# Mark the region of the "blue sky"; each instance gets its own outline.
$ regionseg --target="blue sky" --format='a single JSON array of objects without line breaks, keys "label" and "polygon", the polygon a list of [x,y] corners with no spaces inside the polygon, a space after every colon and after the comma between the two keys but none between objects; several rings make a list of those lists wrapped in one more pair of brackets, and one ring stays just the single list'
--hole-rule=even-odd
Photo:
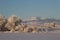
[{"label": "blue sky", "polygon": [[4,15],[4,16],[8,17],[13,14],[17,14],[15,15],[19,16],[24,19],[24,18],[28,18],[33,16],[40,17],[47,17],[56,18],[60,18],[60,0],[0,0],[0,14]]}]

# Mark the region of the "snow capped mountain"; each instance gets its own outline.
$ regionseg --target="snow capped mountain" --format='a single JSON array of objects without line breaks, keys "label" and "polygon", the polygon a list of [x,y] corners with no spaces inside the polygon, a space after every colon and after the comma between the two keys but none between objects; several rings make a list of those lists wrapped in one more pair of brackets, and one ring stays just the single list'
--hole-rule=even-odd
[{"label": "snow capped mountain", "polygon": [[40,22],[42,23],[49,22],[59,22],[60,24],[60,19],[49,18],[39,17],[31,17],[30,19],[23,21],[26,22],[34,22],[32,23],[36,22]]},{"label": "snow capped mountain", "polygon": [[45,20],[47,18],[41,17],[32,17],[26,20],[32,21],[30,20]]}]

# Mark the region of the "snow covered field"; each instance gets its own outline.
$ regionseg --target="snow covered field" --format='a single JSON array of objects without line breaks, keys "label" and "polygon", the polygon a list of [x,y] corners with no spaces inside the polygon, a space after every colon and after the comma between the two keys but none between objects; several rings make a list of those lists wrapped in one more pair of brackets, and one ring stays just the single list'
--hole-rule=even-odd
[{"label": "snow covered field", "polygon": [[60,40],[60,33],[0,33],[0,40]]}]

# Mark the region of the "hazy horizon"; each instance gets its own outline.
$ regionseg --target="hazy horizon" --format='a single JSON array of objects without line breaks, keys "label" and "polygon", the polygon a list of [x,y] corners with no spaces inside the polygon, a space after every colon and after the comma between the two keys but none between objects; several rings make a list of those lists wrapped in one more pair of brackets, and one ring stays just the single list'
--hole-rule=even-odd
[{"label": "hazy horizon", "polygon": [[0,14],[4,15],[4,16],[8,17],[13,14],[17,15],[18,16],[19,16],[24,19],[27,18],[34,16],[39,17],[52,18],[60,18],[60,0],[0,0]]}]

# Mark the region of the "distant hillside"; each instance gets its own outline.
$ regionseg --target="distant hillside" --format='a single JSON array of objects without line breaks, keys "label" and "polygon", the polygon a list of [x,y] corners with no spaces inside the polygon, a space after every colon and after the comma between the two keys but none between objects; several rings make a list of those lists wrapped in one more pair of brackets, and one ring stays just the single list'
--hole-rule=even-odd
[{"label": "distant hillside", "polygon": [[37,17],[32,17],[31,19],[23,21],[24,23],[35,22],[42,22],[40,23],[49,22],[53,22],[60,23],[60,19],[49,18],[45,18]]}]

